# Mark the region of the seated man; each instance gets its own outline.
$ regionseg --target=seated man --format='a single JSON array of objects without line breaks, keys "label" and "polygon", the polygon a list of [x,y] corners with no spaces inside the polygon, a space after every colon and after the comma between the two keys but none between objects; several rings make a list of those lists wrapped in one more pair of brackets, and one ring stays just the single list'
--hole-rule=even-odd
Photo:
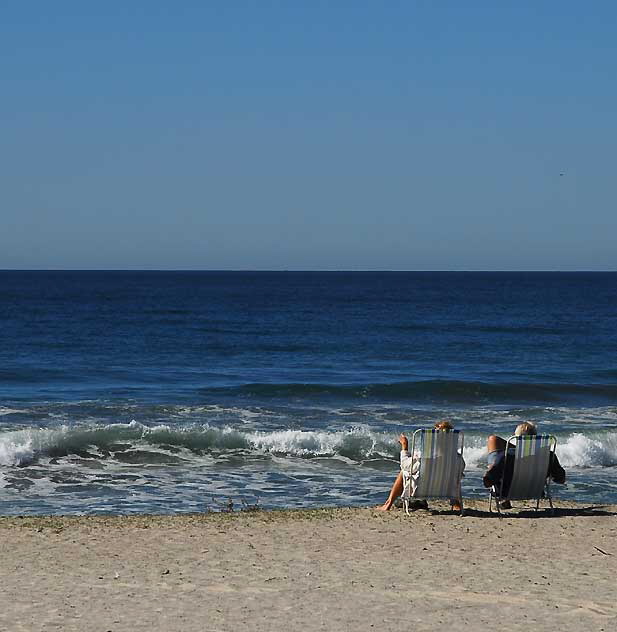
[{"label": "seated man", "polygon": [[[487,442],[488,458],[488,468],[483,478],[483,483],[486,488],[494,486],[499,488],[503,477],[503,496],[507,496],[513,474],[514,464],[514,458],[515,448],[511,443],[508,447],[504,439],[495,435],[490,435]],[[566,479],[565,471],[559,462],[555,453],[551,452],[547,475],[556,483],[563,484]],[[514,432],[515,436],[532,435],[537,435],[537,426],[531,422],[523,422],[517,426]],[[501,508],[507,509],[511,507],[510,500],[502,502]],[[508,451],[508,458],[504,472],[504,464],[506,447]]]},{"label": "seated man", "polygon": [[[409,452],[408,445],[408,439],[404,434],[400,434],[398,441],[401,446],[400,458],[401,470],[398,475],[393,484],[387,500],[383,505],[376,507],[381,511],[388,511],[394,503],[395,499],[402,495],[404,487],[403,471],[409,469],[412,464],[412,457]],[[412,473],[410,482],[413,495],[419,470],[419,459],[417,454],[414,454],[414,470]],[[454,426],[449,422],[444,420],[435,423],[434,428],[438,430],[452,430]],[[452,509],[456,511],[460,511],[461,507],[458,500],[453,499],[451,502]],[[418,501],[419,508],[428,509],[428,505],[426,500]],[[465,462],[460,454],[461,477],[465,467]]]}]

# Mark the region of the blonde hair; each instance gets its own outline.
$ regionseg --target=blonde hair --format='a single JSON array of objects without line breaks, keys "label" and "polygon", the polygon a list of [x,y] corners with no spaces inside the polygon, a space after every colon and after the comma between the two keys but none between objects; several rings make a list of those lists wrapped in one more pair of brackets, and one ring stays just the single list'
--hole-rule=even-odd
[{"label": "blonde hair", "polygon": [[444,430],[442,431],[453,430],[454,428],[453,426],[450,422],[446,420],[442,420],[435,423],[434,428],[438,430]]},{"label": "blonde hair", "polygon": [[523,422],[517,426],[514,432],[515,436],[536,435],[537,433],[537,427],[534,423],[530,422]]}]

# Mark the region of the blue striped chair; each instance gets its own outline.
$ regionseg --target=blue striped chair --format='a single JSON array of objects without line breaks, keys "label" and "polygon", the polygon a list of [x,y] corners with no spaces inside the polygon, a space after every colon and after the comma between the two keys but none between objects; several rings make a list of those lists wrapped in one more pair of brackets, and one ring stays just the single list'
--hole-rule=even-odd
[{"label": "blue striped chair", "polygon": [[[550,477],[548,476],[551,453],[555,453],[556,439],[553,435],[533,435],[513,436],[508,439],[507,444],[511,449],[506,449],[504,457],[504,473],[505,475],[507,463],[514,458],[512,478],[507,493],[504,493],[504,476],[499,486],[493,486],[489,498],[489,511],[491,511],[492,498],[495,497],[497,509],[500,514],[500,503],[509,500],[536,500],[536,511],[538,511],[541,498],[544,496],[548,499],[551,510],[554,513],[550,489]],[[510,447],[514,445],[514,450]]]},{"label": "blue striped chair", "polygon": [[427,499],[444,498],[457,500],[460,504],[462,516],[463,510],[461,487],[461,481],[464,464],[462,459],[464,436],[463,432],[455,430],[420,429],[414,432],[412,436],[411,449],[412,460],[411,467],[403,471],[404,484],[402,497],[405,510],[409,514],[409,504],[412,499]]}]

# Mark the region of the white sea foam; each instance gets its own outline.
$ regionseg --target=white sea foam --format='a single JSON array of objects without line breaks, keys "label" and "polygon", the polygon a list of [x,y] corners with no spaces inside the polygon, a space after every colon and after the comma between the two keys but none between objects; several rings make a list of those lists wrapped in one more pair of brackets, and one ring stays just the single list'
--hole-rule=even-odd
[{"label": "white sea foam", "polygon": [[229,415],[234,416],[240,420],[257,418],[269,413],[259,407],[252,408],[234,407],[226,407],[212,404],[214,405],[192,406],[181,406],[175,411],[178,416],[189,416],[209,414],[220,415]]},{"label": "white sea foam", "polygon": [[[348,426],[344,429],[249,431],[240,423],[222,427],[199,424],[164,423],[151,427],[134,420],[125,424],[63,426],[51,429],[31,428],[27,430],[0,434],[0,498],[3,513],[105,513],[122,511],[126,513],[219,510],[231,496],[238,508],[242,498],[265,507],[367,505],[383,501],[397,468],[396,463],[387,463],[384,459],[398,460],[398,447],[391,427],[387,433],[365,425]],[[614,498],[617,475],[617,431],[606,429],[600,432],[564,433],[558,436],[559,455],[572,481],[585,480],[585,498],[603,501]],[[467,474],[463,482],[464,493],[473,496],[484,493],[479,476],[486,463],[486,432],[468,431],[465,436],[465,455]],[[572,482],[568,488],[559,489],[559,493],[575,500],[581,492]],[[10,466],[36,462],[32,477],[29,468],[14,468]],[[589,484],[597,486],[596,496],[590,496]],[[172,460],[158,459],[160,454],[172,456]],[[257,458],[261,466],[252,467]]]},{"label": "white sea foam", "polygon": [[617,432],[587,434],[575,433],[558,443],[557,448],[557,454],[561,463],[565,467],[613,467],[617,465]]},{"label": "white sea foam", "polygon": [[252,434],[247,437],[249,441],[255,448],[270,452],[299,456],[332,454],[340,440],[341,433],[335,433],[293,430],[283,430],[272,432],[259,432]]},{"label": "white sea foam", "polygon": [[27,410],[21,410],[4,407],[0,406],[0,416],[8,415],[12,414],[19,413],[27,412]]},{"label": "white sea foam", "polygon": [[[73,454],[83,454],[105,459],[112,458],[118,441],[128,449],[144,450],[148,452],[168,451],[169,444],[182,451],[182,458],[196,457],[212,451],[217,454],[238,450],[282,456],[309,458],[316,457],[342,457],[352,462],[398,458],[398,447],[392,434],[379,432],[367,426],[357,426],[339,430],[303,430],[287,429],[268,431],[249,431],[233,426],[213,427],[207,424],[195,424],[180,426],[165,424],[150,427],[132,419],[132,422],[101,425],[60,426],[52,429],[30,428],[22,430],[0,433],[0,466],[13,466],[27,464],[42,456],[51,455],[58,457]],[[579,432],[558,436],[557,454],[565,468],[617,467],[617,431],[609,431],[586,433]],[[478,433],[468,433],[465,437],[464,457],[469,469],[486,467],[486,435]]]},{"label": "white sea foam", "polygon": [[0,465],[8,466],[25,465],[35,460],[38,456],[47,454],[50,449],[63,446],[69,441],[76,443],[83,442],[84,437],[88,436],[89,432],[82,427],[75,429],[65,425],[53,429],[29,428],[21,430],[0,433]]},{"label": "white sea foam", "polygon": [[30,431],[18,431],[3,434],[0,438],[0,465],[9,466],[21,465],[32,460],[35,453],[32,436]]},{"label": "white sea foam", "polygon": [[486,442],[479,441],[468,444],[467,442],[464,448],[464,458],[467,469],[480,468],[485,468],[487,464],[487,455]]},{"label": "white sea foam", "polygon": [[[566,468],[611,467],[617,466],[617,432],[573,433],[568,435],[557,436],[557,455],[562,465]],[[482,468],[486,467],[487,454],[486,449],[486,437],[480,436],[470,436],[465,438],[464,457],[468,468]]]},{"label": "white sea foam", "polygon": [[[566,468],[611,467],[617,466],[617,432],[573,433],[568,435],[557,436],[557,455],[562,465]],[[468,467],[486,467],[486,450],[485,437],[471,437],[465,441],[464,457]]]}]

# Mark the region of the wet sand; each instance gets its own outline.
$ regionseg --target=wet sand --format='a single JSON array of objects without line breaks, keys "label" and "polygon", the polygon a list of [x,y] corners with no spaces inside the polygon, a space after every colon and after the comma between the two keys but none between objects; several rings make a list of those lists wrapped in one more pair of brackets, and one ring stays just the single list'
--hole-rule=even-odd
[{"label": "wet sand", "polygon": [[502,520],[488,513],[486,502],[470,502],[463,518],[434,503],[439,513],[419,511],[407,516],[400,510],[383,513],[370,509],[252,512],[180,516],[0,518],[0,631],[47,630],[102,632],[112,631],[343,630],[434,630],[454,626],[470,629],[537,630],[617,630],[617,506],[595,507],[560,502],[555,515],[528,510],[508,512]]}]

